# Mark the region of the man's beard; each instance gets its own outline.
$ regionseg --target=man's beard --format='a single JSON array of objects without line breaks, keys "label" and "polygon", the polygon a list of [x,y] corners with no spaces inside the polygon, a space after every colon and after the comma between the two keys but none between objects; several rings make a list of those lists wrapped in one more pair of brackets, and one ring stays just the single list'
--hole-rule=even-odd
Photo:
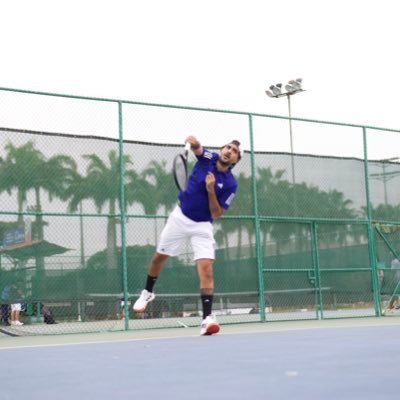
[{"label": "man's beard", "polygon": [[230,166],[231,164],[230,160],[229,159],[226,161],[224,161],[221,157],[220,155],[218,161],[224,166]]}]

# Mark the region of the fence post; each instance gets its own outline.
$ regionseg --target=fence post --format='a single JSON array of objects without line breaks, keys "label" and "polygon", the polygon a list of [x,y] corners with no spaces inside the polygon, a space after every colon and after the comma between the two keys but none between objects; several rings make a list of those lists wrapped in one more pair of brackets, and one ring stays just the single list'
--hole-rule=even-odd
[{"label": "fence post", "polygon": [[316,319],[323,319],[323,305],[321,285],[320,267],[319,260],[318,237],[318,225],[315,221],[311,221],[310,225],[311,243],[312,258],[314,274],[315,278],[314,287],[314,300],[316,311]]},{"label": "fence post", "polygon": [[367,141],[366,128],[363,127],[364,163],[365,182],[366,198],[367,220],[368,244],[371,269],[371,275],[373,295],[374,305],[376,317],[377,316],[381,315],[380,298],[377,271],[377,266],[375,245],[374,230],[372,222],[372,214],[370,197],[369,186],[368,160]]},{"label": "fence post", "polygon": [[256,178],[255,163],[254,148],[253,125],[252,116],[253,115],[249,114],[249,124],[251,159],[252,192],[253,194],[253,211],[255,227],[256,256],[257,272],[258,280],[259,302],[259,306],[260,318],[263,323],[266,319],[265,310],[265,296],[264,279],[263,256],[261,247],[260,228],[260,223],[258,210],[257,195]]},{"label": "fence post", "polygon": [[120,205],[121,227],[121,250],[122,272],[122,277],[124,308],[124,323],[125,330],[129,330],[129,307],[128,302],[129,296],[128,292],[127,271],[126,244],[126,224],[125,201],[124,175],[125,173],[124,159],[123,134],[122,102],[118,101],[119,135],[119,149],[120,171]]}]

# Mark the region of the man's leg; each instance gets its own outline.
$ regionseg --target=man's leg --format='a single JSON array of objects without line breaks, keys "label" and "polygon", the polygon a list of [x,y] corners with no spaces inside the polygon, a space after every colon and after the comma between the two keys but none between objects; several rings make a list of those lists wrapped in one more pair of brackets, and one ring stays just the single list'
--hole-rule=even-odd
[{"label": "man's leg", "polygon": [[200,259],[196,261],[197,263],[197,269],[199,278],[200,286],[200,292],[202,304],[203,312],[203,319],[212,314],[212,307],[214,290],[213,267],[213,260],[209,259]]},{"label": "man's leg", "polygon": [[162,254],[155,252],[149,264],[147,272],[147,277],[146,282],[145,289],[143,289],[139,298],[134,304],[133,309],[136,312],[144,312],[149,302],[151,302],[155,297],[153,290],[155,284],[158,277],[161,272],[165,262],[169,257],[168,255]]},{"label": "man's leg", "polygon": [[165,262],[169,257],[168,255],[162,254],[155,252],[149,264],[148,269],[148,275],[156,277],[160,274],[165,263]]},{"label": "man's leg", "polygon": [[11,325],[14,325],[15,324],[16,314],[15,307],[13,303],[11,306],[10,319]]},{"label": "man's leg", "polygon": [[210,259],[197,259],[197,267],[200,285],[200,293],[202,305],[203,316],[203,320],[201,326],[201,335],[210,335],[218,332],[220,328],[218,324],[215,320],[212,315],[212,311],[214,288],[213,268],[213,264],[214,260]]}]

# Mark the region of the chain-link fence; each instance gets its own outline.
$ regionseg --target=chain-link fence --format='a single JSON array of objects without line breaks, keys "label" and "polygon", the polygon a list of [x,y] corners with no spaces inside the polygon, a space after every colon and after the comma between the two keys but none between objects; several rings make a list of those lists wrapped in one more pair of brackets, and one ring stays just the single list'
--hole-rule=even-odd
[{"label": "chain-link fence", "polygon": [[177,195],[172,176],[172,161],[187,134],[195,134],[206,147],[216,149],[232,139],[239,139],[246,150],[243,158],[233,171],[239,183],[237,195],[228,212],[214,224],[217,245],[214,309],[221,323],[355,317],[380,315],[395,298],[398,291],[394,259],[399,259],[400,167],[396,154],[400,141],[398,131],[394,130],[292,118],[294,149],[288,149],[288,119],[284,117],[220,110],[210,110],[105,99],[95,99],[22,91],[0,88],[0,240],[0,283],[2,322],[6,323],[11,302],[22,302],[23,310],[20,319],[25,325],[6,327],[16,334],[49,334],[199,325],[200,319],[199,284],[190,246],[186,244],[181,256],[169,259],[156,285],[156,298],[144,313],[133,314],[130,303],[143,288],[147,267],[168,214],[176,205]]}]

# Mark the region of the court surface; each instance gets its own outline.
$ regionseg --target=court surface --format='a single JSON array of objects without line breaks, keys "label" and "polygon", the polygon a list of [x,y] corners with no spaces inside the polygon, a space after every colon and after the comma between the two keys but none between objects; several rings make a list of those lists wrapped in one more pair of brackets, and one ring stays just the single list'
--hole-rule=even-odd
[{"label": "court surface", "polygon": [[398,382],[400,351],[397,339],[400,335],[400,318],[362,318],[364,319],[311,321],[223,326],[220,334],[208,337],[198,337],[198,329],[189,328],[101,334],[36,337],[6,337],[0,339],[0,400],[17,399],[43,400],[48,399],[152,399],[264,399],[327,400],[340,399],[398,399],[400,390]]}]

